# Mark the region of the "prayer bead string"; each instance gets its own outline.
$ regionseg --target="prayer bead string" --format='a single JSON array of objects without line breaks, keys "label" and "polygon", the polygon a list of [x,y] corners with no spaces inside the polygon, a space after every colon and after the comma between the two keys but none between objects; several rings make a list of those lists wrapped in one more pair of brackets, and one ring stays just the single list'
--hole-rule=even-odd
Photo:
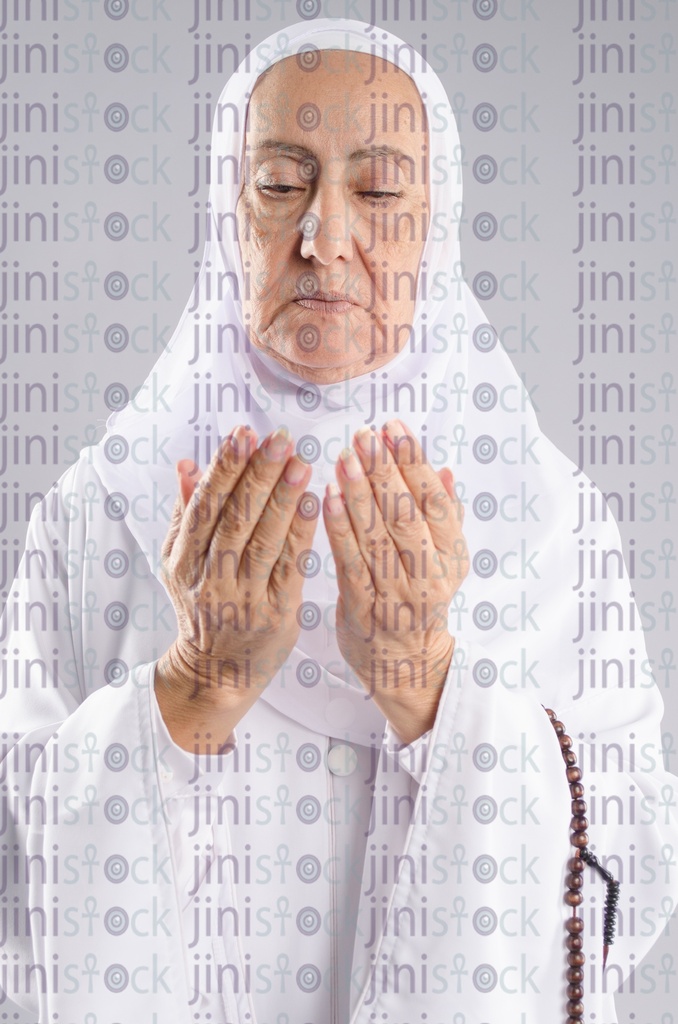
[{"label": "prayer bead string", "polygon": [[587,805],[584,799],[584,787],[581,781],[583,772],[577,765],[572,738],[565,733],[565,727],[552,709],[545,709],[558,738],[562,755],[566,765],[566,774],[570,790],[572,817],[570,824],[572,832],[570,839],[571,845],[575,848],[574,857],[570,859],[565,903],[572,908],[572,915],[566,923],[567,937],[567,1013],[566,1024],[583,1024],[584,1018],[583,989],[585,957],[583,951],[583,939],[584,921],[576,912],[583,902],[582,888],[584,867],[588,864],[596,869],[606,882],[607,888],[603,932],[603,970],[606,963],[609,947],[613,944],[620,885],[588,849],[589,838],[587,833],[588,821],[585,816]]}]

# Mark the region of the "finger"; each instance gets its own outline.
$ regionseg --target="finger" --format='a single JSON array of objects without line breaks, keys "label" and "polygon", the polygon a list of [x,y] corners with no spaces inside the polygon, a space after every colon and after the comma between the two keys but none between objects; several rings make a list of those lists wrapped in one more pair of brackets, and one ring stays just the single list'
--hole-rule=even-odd
[{"label": "finger", "polygon": [[461,530],[464,520],[464,506],[456,493],[453,474],[449,468],[445,467],[438,474],[448,494],[454,503],[460,527],[458,538],[454,544],[451,567],[456,574],[457,580],[460,584],[469,572],[469,554],[465,538]]},{"label": "finger", "polygon": [[438,472],[438,476],[445,487],[449,496],[452,498],[456,498],[454,487],[453,476],[451,470],[447,467],[445,467]]},{"label": "finger", "polygon": [[343,449],[336,466],[337,482],[343,495],[348,516],[361,554],[369,570],[375,589],[380,590],[384,583],[400,578],[407,579],[407,573],[400,560],[400,556],[386,526],[369,481],[355,452],[351,449]]},{"label": "finger", "polygon": [[171,570],[168,564],[174,543],[179,532],[183,511],[181,495],[178,494],[174,504],[169,529],[162,546],[160,560],[161,574],[168,579],[171,574]]},{"label": "finger", "polygon": [[302,493],[309,481],[312,473],[312,467],[295,455],[285,465],[283,471],[254,527],[252,534],[242,554],[238,571],[238,582],[242,583],[259,580],[267,586],[274,566],[281,555]]},{"label": "finger", "polygon": [[365,600],[367,594],[375,586],[370,570],[361,553],[350,518],[339,487],[335,484],[327,484],[323,506],[323,517],[335,564],[340,593],[351,607],[359,607]]},{"label": "finger", "polygon": [[268,436],[259,448],[254,452],[231,494],[222,505],[211,543],[211,557],[219,556],[228,559],[234,575],[237,579],[241,560],[274,489],[282,475],[292,451],[292,440],[288,430],[282,426]]},{"label": "finger", "polygon": [[386,528],[398,552],[403,568],[410,579],[425,579],[429,576],[428,556],[434,552],[434,542],[418,503],[399,470],[389,449],[377,433],[366,428],[356,433],[356,449],[373,491],[376,503]]},{"label": "finger", "polygon": [[[392,451],[395,464],[414,497],[423,515],[436,548],[443,554],[455,557],[459,551],[459,542],[462,536],[463,509],[454,492],[452,473],[447,469],[443,471],[446,475],[442,480],[427,460],[417,440],[400,420],[391,420],[384,426],[384,438],[388,447]],[[452,485],[452,494],[446,484],[445,479]]]},{"label": "finger", "polygon": [[316,496],[306,491],[300,495],[286,536],[282,551],[271,572],[268,585],[269,601],[276,607],[286,604],[297,604],[300,600],[304,579],[310,574],[316,572],[311,568],[310,559],[311,547],[317,524],[319,510]]},{"label": "finger", "polygon": [[183,506],[182,511],[187,507],[199,482],[203,476],[202,472],[192,459],[180,460],[177,464],[177,474],[179,479],[180,491],[180,496]]},{"label": "finger", "polygon": [[250,453],[256,444],[256,434],[245,426],[238,426],[232,434],[224,440],[215,454],[207,470],[195,487],[186,507],[176,544],[179,554],[176,569],[187,579],[194,580],[201,570],[203,560],[207,552],[223,506],[233,492],[246,468]]},{"label": "finger", "polygon": [[463,526],[465,510],[462,502],[457,495],[455,487],[454,478],[452,472],[447,466],[437,472],[440,479],[448,494],[456,506],[456,512],[460,522]]},{"label": "finger", "polygon": [[166,575],[165,564],[169,559],[175,542],[180,530],[181,523],[185,508],[202,474],[198,468],[192,460],[182,460],[176,464],[176,470],[179,488],[171,516],[170,525],[161,550],[161,564]]}]

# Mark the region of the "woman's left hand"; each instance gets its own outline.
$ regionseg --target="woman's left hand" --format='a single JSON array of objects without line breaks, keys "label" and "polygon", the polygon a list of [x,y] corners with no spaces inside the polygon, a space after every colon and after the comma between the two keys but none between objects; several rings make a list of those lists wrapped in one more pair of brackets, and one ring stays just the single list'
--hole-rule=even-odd
[{"label": "woman's left hand", "polygon": [[410,743],[432,726],[454,648],[454,640],[448,630],[448,606],[468,572],[468,552],[462,532],[463,507],[455,495],[452,475],[448,468],[436,473],[426,460],[418,442],[400,421],[392,420],[381,433],[366,428],[355,435],[355,450],[345,449],[337,464],[338,487],[329,485],[324,503],[324,518],[337,569],[339,592],[337,611],[338,642],[342,654],[405,744]]}]

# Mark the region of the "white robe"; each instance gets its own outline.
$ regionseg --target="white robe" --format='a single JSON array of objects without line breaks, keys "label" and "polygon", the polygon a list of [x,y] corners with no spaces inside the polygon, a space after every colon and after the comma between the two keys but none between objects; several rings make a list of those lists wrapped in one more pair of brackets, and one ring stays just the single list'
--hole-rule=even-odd
[{"label": "white robe", "polygon": [[[171,743],[158,714],[152,686],[155,663],[175,637],[176,622],[166,594],[95,473],[87,449],[32,518],[20,576],[10,594],[2,641],[6,652],[0,704],[3,749],[0,836],[1,959],[0,986],[11,1021],[67,1024],[129,1024],[140,1021],[203,1024],[490,1024],[555,1024],[566,1019],[565,881],[570,848],[570,797],[559,745],[528,671],[501,674],[492,685],[472,668],[484,650],[457,634],[455,657],[431,732],[398,754],[391,731],[375,737],[372,749],[354,745],[359,765],[347,776],[327,767],[328,748],[343,741],[340,719],[320,734],[261,699],[237,726],[237,749],[224,757],[194,759]],[[587,797],[598,801],[589,832],[592,847],[622,882],[620,933],[611,951],[606,982],[601,977],[603,883],[587,869],[585,884],[586,1017],[607,1024],[616,1020],[611,993],[660,932],[656,908],[676,887],[675,853],[678,832],[666,806],[659,726],[663,706],[657,688],[643,679],[632,689],[593,689],[556,710],[582,754]],[[127,512],[140,517],[154,512],[143,503]],[[649,924],[642,938],[630,915]]]}]

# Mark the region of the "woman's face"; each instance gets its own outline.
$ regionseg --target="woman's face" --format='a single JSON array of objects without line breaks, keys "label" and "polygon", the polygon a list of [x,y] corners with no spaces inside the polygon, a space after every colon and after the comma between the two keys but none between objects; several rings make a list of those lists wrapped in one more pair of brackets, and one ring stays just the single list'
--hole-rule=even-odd
[{"label": "woman's face", "polygon": [[258,79],[249,104],[242,186],[236,209],[239,241],[245,277],[242,311],[251,343],[303,378],[318,383],[329,383],[366,373],[389,361],[409,340],[415,301],[418,269],[429,220],[427,129],[423,103],[412,80],[393,65],[356,52],[326,50],[281,60]]}]

